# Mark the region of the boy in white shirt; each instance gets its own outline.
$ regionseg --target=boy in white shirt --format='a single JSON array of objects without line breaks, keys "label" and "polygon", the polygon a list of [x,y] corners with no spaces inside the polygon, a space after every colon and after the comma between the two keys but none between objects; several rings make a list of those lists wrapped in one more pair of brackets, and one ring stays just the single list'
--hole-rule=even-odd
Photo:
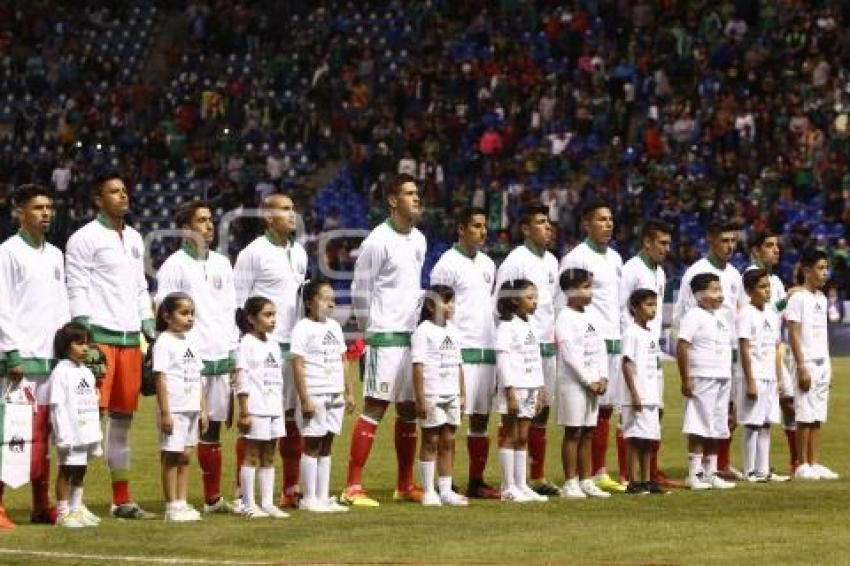
[{"label": "boy in white shirt", "polygon": [[628,452],[630,479],[626,494],[663,494],[667,493],[650,478],[651,443],[660,440],[660,385],[661,376],[659,340],[649,328],[649,322],[655,318],[657,310],[657,295],[654,289],[636,289],[629,297],[629,306],[633,319],[624,336],[623,358],[622,365],[625,386],[622,392],[622,406],[623,434],[628,444]]},{"label": "boy in white shirt", "polygon": [[780,340],[780,323],[778,315],[768,304],[771,297],[771,286],[768,272],[763,269],[752,269],[745,272],[743,279],[745,289],[751,302],[743,308],[738,318],[738,330],[743,378],[737,401],[737,422],[745,427],[744,450],[744,471],[746,479],[751,482],[784,481],[790,478],[771,474],[769,464],[770,436],[770,425],[779,423],[779,400],[777,383],[781,372],[782,362],[778,347]]},{"label": "boy in white shirt", "polygon": [[730,400],[732,353],[730,337],[733,333],[725,318],[717,313],[723,303],[723,294],[719,276],[714,273],[699,273],[690,280],[690,289],[697,302],[696,306],[687,311],[681,321],[676,353],[682,392],[685,398],[683,433],[688,436],[688,477],[685,484],[693,490],[734,488],[735,484],[724,480],[717,475],[717,441],[729,437],[727,413]]},{"label": "boy in white shirt", "polygon": [[562,462],[566,481],[561,491],[561,497],[576,499],[591,497],[607,498],[611,495],[597,487],[593,480],[591,453],[593,430],[597,423],[600,397],[604,394],[608,384],[607,373],[608,367],[604,341],[596,328],[597,323],[585,307],[592,302],[592,276],[587,270],[573,267],[560,274],[559,282],[566,299],[566,305],[560,312],[556,320],[555,330],[558,349],[557,423],[565,428],[562,446]]},{"label": "boy in white shirt", "polygon": [[831,364],[828,340],[827,317],[827,300],[822,290],[829,277],[828,255],[821,249],[810,249],[803,252],[800,264],[804,279],[803,289],[792,296],[789,300],[786,313],[789,329],[789,341],[797,371],[797,386],[795,396],[795,411],[797,423],[800,464],[795,472],[795,478],[804,480],[837,479],[838,475],[819,462],[819,434],[821,425],[826,422],[829,393],[831,382]]}]

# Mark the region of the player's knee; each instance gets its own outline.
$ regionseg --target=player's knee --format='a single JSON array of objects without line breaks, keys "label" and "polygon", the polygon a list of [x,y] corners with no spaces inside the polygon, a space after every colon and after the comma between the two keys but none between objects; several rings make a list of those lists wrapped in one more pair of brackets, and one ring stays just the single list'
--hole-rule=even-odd
[{"label": "player's knee", "polygon": [[480,435],[487,432],[488,420],[488,415],[474,414],[469,417],[469,429],[471,433]]},{"label": "player's knee", "polygon": [[200,434],[199,439],[202,443],[220,443],[221,426],[221,422],[217,421],[209,421],[208,427],[206,431]]},{"label": "player's knee", "polygon": [[398,418],[404,421],[409,422],[416,422],[416,417],[415,404],[411,402],[396,403],[396,410]]}]

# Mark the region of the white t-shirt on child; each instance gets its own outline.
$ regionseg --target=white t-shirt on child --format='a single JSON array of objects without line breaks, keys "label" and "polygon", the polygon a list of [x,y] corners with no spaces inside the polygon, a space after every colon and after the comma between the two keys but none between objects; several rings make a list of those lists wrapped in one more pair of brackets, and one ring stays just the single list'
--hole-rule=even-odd
[{"label": "white t-shirt on child", "polygon": [[200,356],[200,351],[191,334],[179,335],[166,331],[157,338],[153,346],[153,372],[165,374],[169,408],[170,412],[195,412],[200,411],[202,390],[201,373],[203,362]]}]

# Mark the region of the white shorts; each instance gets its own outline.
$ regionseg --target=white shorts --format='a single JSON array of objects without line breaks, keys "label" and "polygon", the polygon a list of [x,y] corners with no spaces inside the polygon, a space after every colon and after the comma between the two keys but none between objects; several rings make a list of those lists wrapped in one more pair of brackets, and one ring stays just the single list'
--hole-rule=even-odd
[{"label": "white shorts", "polygon": [[778,424],[781,419],[779,403],[778,386],[776,381],[756,379],[757,396],[756,400],[749,400],[746,395],[746,385],[742,383],[737,393],[736,414],[738,424],[760,427],[769,424]]},{"label": "white shorts", "polygon": [[661,440],[659,406],[642,406],[639,410],[630,405],[623,405],[620,407],[621,415],[621,420],[623,428],[623,437],[650,440]]},{"label": "white shorts", "polygon": [[828,400],[831,381],[831,368],[829,360],[818,364],[811,362],[805,362],[811,378],[811,384],[809,390],[805,392],[800,391],[799,387],[795,388],[795,406],[796,421],[802,423],[825,423],[827,419]]},{"label": "white shorts", "polygon": [[395,403],[400,402],[412,402],[414,398],[412,375],[411,348],[406,346],[400,347],[379,347],[367,346],[365,350],[364,387],[363,391],[364,397]]},{"label": "white shorts", "polygon": [[684,413],[683,433],[711,439],[722,439],[729,438],[728,420],[731,384],[729,379],[719,379],[694,377],[694,390],[692,396],[686,399]]},{"label": "white shorts", "polygon": [[59,465],[66,466],[85,466],[90,459],[102,454],[102,449],[99,442],[84,445],[74,446],[68,451],[61,451],[57,450]]},{"label": "white shorts", "polygon": [[555,401],[555,394],[557,387],[557,356],[552,356],[548,357],[542,357],[542,363],[544,382],[544,394],[543,405],[547,407],[553,405]]},{"label": "white shorts", "polygon": [[159,439],[160,450],[166,452],[184,452],[186,448],[196,446],[198,442],[199,430],[199,412],[175,412],[171,414],[173,423],[172,435],[163,434],[160,430]]},{"label": "white shorts", "polygon": [[222,374],[218,375],[202,375],[203,393],[206,404],[209,421],[226,422],[231,400],[232,392],[229,374]]},{"label": "white shorts", "polygon": [[285,419],[281,416],[260,416],[250,415],[251,426],[249,432],[242,435],[242,437],[250,440],[267,441],[275,440],[285,436]]},{"label": "white shorts", "polygon": [[[514,388],[514,392],[517,398],[519,410],[516,418],[533,419],[536,415],[536,405],[539,388]],[[505,390],[500,388],[497,394],[497,400],[498,412],[503,415],[508,414],[507,401]]]},{"label": "white shorts", "polygon": [[323,437],[330,433],[336,435],[340,434],[345,408],[345,402],[343,393],[309,395],[315,411],[309,420],[305,420],[301,408],[300,399],[297,399],[297,405],[295,409],[295,419],[302,436],[309,437]]},{"label": "white shorts", "polygon": [[563,379],[558,383],[557,400],[557,425],[571,427],[595,427],[598,419],[599,401],[600,396],[593,394],[578,382],[567,382]]},{"label": "white shorts", "polygon": [[474,414],[487,415],[493,410],[497,390],[496,371],[496,365],[484,363],[462,364],[466,400],[465,414],[470,415]]},{"label": "white shorts", "polygon": [[607,354],[608,364],[608,385],[604,394],[599,397],[599,406],[619,406],[620,393],[622,385],[622,372],[621,368],[622,358],[621,354]]},{"label": "white shorts", "polygon": [[425,398],[427,409],[427,415],[425,419],[419,419],[420,426],[423,428],[433,428],[445,425],[458,426],[461,420],[460,401],[459,396],[455,395],[429,395]]}]

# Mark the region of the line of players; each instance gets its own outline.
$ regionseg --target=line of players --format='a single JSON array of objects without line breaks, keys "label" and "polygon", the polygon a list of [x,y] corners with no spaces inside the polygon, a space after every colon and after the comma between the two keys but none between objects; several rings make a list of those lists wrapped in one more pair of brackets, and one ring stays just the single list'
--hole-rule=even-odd
[{"label": "line of players", "polygon": [[[127,190],[119,176],[107,175],[98,180],[92,194],[99,216],[72,235],[65,255],[44,240],[52,218],[52,199],[47,191],[33,184],[19,188],[12,201],[22,229],[0,247],[0,348],[4,353],[6,372],[36,399],[32,454],[33,522],[54,521],[48,499],[49,372],[53,365],[53,333],[72,317],[87,327],[95,344],[89,363],[105,365],[98,384],[100,408],[106,416],[105,452],[112,479],[114,517],[140,519],[152,516],[132,501],[128,484],[130,463],[129,431],[139,396],[142,337],[154,340],[153,315],[144,276],[142,237],[123,220],[130,207]],[[581,219],[587,238],[559,262],[546,250],[553,234],[544,207],[526,207],[519,221],[524,240],[498,268],[481,250],[486,240],[486,215],[472,209],[457,220],[458,243],[443,255],[432,270],[431,281],[453,289],[469,423],[469,497],[501,498],[504,491],[488,486],[483,479],[489,450],[488,415],[505,401],[497,376],[498,357],[492,295],[507,282],[528,281],[536,288],[536,306],[526,317],[539,343],[544,391],[541,406],[530,418],[527,436],[531,488],[539,495],[555,495],[563,491],[544,478],[547,422],[557,391],[556,314],[572,300],[558,288],[562,273],[587,272],[592,297],[584,312],[603,341],[609,388],[598,388],[598,414],[595,426],[577,425],[579,438],[564,439],[582,452],[590,440],[593,482],[582,482],[589,492],[624,492],[628,487],[608,475],[606,465],[610,417],[625,394],[622,373],[622,330],[630,324],[628,301],[638,289],[649,289],[658,300],[664,296],[665,276],[661,267],[670,245],[670,228],[661,222],[646,221],[641,238],[641,252],[625,264],[609,244],[613,230],[612,210],[600,200],[584,205]],[[227,258],[209,249],[215,233],[210,207],[200,202],[182,207],[176,222],[187,234],[183,247],[168,258],[158,274],[157,304],[174,291],[188,293],[195,305],[195,329],[204,369],[204,392],[210,423],[200,438],[198,452],[204,479],[205,512],[229,512],[234,509],[221,495],[221,424],[226,421],[235,371],[237,336],[233,313],[251,296],[264,296],[274,304],[278,320],[270,334],[285,356],[296,320],[298,293],[307,272],[307,252],[294,240],[295,212],[291,198],[275,193],[263,202],[265,232],[239,254],[233,270]],[[415,224],[420,213],[418,191],[413,178],[400,175],[387,187],[386,199],[390,215],[362,244],[351,289],[355,314],[366,336],[363,411],[354,425],[346,486],[340,501],[353,505],[378,506],[362,487],[362,476],[378,426],[391,402],[396,405],[395,442],[399,477],[393,499],[421,501],[423,494],[412,478],[417,448],[417,406],[412,375],[411,338],[417,324],[420,277],[427,243]],[[735,231],[714,225],[708,232],[709,254],[686,272],[673,320],[678,323],[698,303],[689,292],[694,274],[717,273],[723,291],[722,316],[728,330],[730,357],[738,350],[736,314],[745,306],[742,278],[728,262],[735,247]],[[816,450],[817,425],[825,419],[825,384],[829,380],[829,358],[811,344],[825,338],[820,327],[812,331],[804,320],[789,319],[792,340],[809,344],[792,347],[800,382],[818,384],[817,419],[804,423],[801,437],[805,466],[797,477],[830,477],[808,452]],[[298,399],[290,374],[284,380],[285,423],[278,446],[285,466],[281,507],[296,504],[303,447],[295,412]],[[751,246],[755,266],[770,270],[778,261],[778,238],[765,235]],[[651,455],[650,480],[661,486],[675,485],[657,469],[657,438],[641,451]],[[802,319],[822,307],[822,295],[801,293],[806,303],[793,311]],[[790,403],[782,402],[793,466],[797,460]],[[785,305],[783,284],[771,275],[771,303],[778,311]],[[656,344],[660,341],[661,316],[659,309],[645,322]],[[719,427],[719,469],[728,470],[728,445],[718,421]],[[621,475],[627,469],[625,444],[617,434]],[[799,388],[787,384],[787,371],[779,389],[786,397]],[[241,471],[246,442],[237,441],[237,465]],[[693,455],[700,447],[700,431],[691,431]],[[752,397],[752,377],[745,367],[746,396]],[[728,372],[739,376],[732,361]]]}]

